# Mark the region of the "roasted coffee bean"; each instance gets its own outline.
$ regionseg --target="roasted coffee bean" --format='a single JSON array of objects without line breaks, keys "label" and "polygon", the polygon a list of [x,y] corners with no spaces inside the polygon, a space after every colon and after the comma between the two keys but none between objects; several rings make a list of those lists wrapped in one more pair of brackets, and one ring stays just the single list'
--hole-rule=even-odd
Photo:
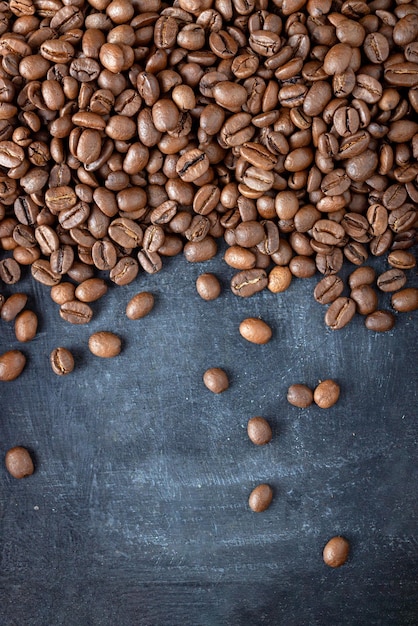
[{"label": "roasted coffee bean", "polygon": [[255,512],[262,512],[269,508],[273,498],[273,491],[269,484],[260,484],[254,488],[249,497],[248,503],[251,510]]},{"label": "roasted coffee bean", "polygon": [[324,278],[319,281],[314,290],[314,296],[315,300],[321,304],[328,304],[336,300],[340,296],[344,288],[344,284],[341,278],[334,274],[332,275],[324,276]]},{"label": "roasted coffee bean", "polygon": [[394,314],[389,311],[383,310],[377,310],[367,316],[365,320],[365,325],[367,329],[377,332],[385,332],[390,330],[394,327],[396,320]]},{"label": "roasted coffee bean", "polygon": [[226,373],[223,369],[219,368],[211,368],[206,370],[203,376],[203,381],[205,385],[208,389],[214,393],[219,394],[225,391],[229,388],[229,381],[228,377]]},{"label": "roasted coffee bean", "polygon": [[350,274],[348,278],[348,283],[351,289],[354,289],[362,285],[371,285],[375,281],[376,275],[374,268],[368,266],[360,267]]},{"label": "roasted coffee bean", "polygon": [[313,392],[308,386],[304,384],[299,384],[297,383],[292,385],[288,388],[287,395],[287,399],[290,404],[299,408],[306,408],[310,406],[313,402]]},{"label": "roasted coffee bean", "polygon": [[349,553],[350,547],[349,543],[347,539],[341,536],[335,536],[328,541],[323,550],[323,559],[325,564],[329,566],[334,568],[342,566],[347,561]]},{"label": "roasted coffee bean", "polygon": [[60,305],[75,299],[75,284],[67,282],[62,282],[59,284],[51,287],[51,293],[50,291],[51,298],[55,303]]},{"label": "roasted coffee bean", "polygon": [[410,312],[414,311],[418,309],[418,288],[409,287],[399,291],[393,294],[391,298],[391,304],[394,309],[399,312]]},{"label": "roasted coffee bean", "polygon": [[379,275],[377,279],[377,285],[381,291],[386,292],[391,292],[396,291],[402,289],[405,285],[407,281],[407,277],[404,271],[399,269],[391,269]]},{"label": "roasted coffee bean", "polygon": [[332,302],[325,315],[325,324],[333,330],[339,330],[348,324],[354,316],[356,309],[355,302],[350,298],[341,296]]},{"label": "roasted coffee bean", "polygon": [[210,164],[207,155],[199,149],[193,149],[183,154],[177,162],[176,171],[179,177],[186,182],[192,182],[202,176],[208,169]]},{"label": "roasted coffee bean", "polygon": [[368,315],[376,310],[378,305],[378,300],[377,295],[374,289],[369,285],[361,285],[351,290],[350,294],[350,298],[356,303],[357,312],[363,315]]},{"label": "roasted coffee bean", "polygon": [[23,310],[27,303],[28,297],[25,293],[15,293],[10,296],[5,300],[3,302],[0,311],[0,316],[2,320],[6,322],[10,322],[14,320],[19,313]]},{"label": "roasted coffee bean", "polygon": [[82,282],[76,287],[75,292],[75,298],[83,302],[89,303],[97,300],[107,293],[108,289],[106,282],[102,278],[94,278],[88,279]]},{"label": "roasted coffee bean", "polygon": [[405,270],[414,268],[416,265],[416,261],[415,256],[411,253],[404,250],[395,250],[390,252],[388,256],[388,262],[390,266],[396,269],[400,269]]},{"label": "roasted coffee bean", "polygon": [[16,283],[20,280],[21,276],[21,270],[19,264],[12,258],[7,258],[0,261],[0,279],[6,284],[11,285]]},{"label": "roasted coffee bean", "polygon": [[134,320],[141,319],[150,313],[154,306],[155,300],[153,294],[149,292],[140,292],[131,298],[126,307],[126,315],[129,319]]},{"label": "roasted coffee bean", "polygon": [[53,371],[56,375],[62,376],[67,375],[73,371],[75,363],[74,358],[71,352],[67,348],[63,347],[58,347],[53,350],[50,355],[50,361],[51,367]]},{"label": "roasted coffee bean", "polygon": [[28,310],[24,310],[18,314],[15,320],[14,328],[15,332],[16,339],[21,342],[27,342],[32,340],[35,336],[37,331],[38,323],[38,319],[36,314],[32,311]]},{"label": "roasted coffee bean", "polygon": [[218,279],[214,274],[210,273],[204,273],[199,276],[196,281],[196,288],[199,295],[203,300],[210,301],[214,300],[219,297],[221,291],[221,287],[220,283]]},{"label": "roasted coffee bean", "polygon": [[240,272],[233,277],[231,281],[231,289],[234,294],[243,297],[249,297],[262,290],[267,287],[268,281],[266,272],[262,269],[258,269],[254,268]]},{"label": "roasted coffee bean", "polygon": [[17,446],[8,450],[5,457],[5,465],[10,475],[17,479],[21,479],[29,476],[34,473],[34,464],[29,452],[25,447]]},{"label": "roasted coffee bean", "polygon": [[212,258],[216,255],[217,250],[217,246],[216,242],[213,237],[208,235],[200,241],[190,241],[185,244],[184,249],[184,256],[188,262],[203,262],[208,260]]},{"label": "roasted coffee bean", "polygon": [[114,333],[107,331],[100,331],[91,335],[88,342],[89,349],[93,355],[103,358],[112,358],[120,354],[122,347],[121,339]]},{"label": "roasted coffee bean", "polygon": [[14,380],[21,374],[25,366],[26,362],[26,358],[23,353],[18,350],[11,350],[0,355],[0,381],[4,381],[6,382]]},{"label": "roasted coffee bean", "polygon": [[240,323],[239,330],[242,337],[248,341],[259,345],[268,343],[272,336],[272,330],[268,324],[259,318],[246,318]]},{"label": "roasted coffee bean", "polygon": [[42,284],[49,286],[57,285],[61,280],[61,275],[53,271],[49,261],[42,259],[40,259],[33,262],[31,266],[31,274],[34,279]]},{"label": "roasted coffee bean", "polygon": [[74,299],[74,300],[67,301],[61,304],[60,309],[60,314],[61,318],[68,322],[72,324],[85,324],[90,322],[92,318],[93,314],[91,307],[87,304]]},{"label": "roasted coffee bean", "polygon": [[109,276],[110,280],[116,284],[121,286],[126,285],[134,281],[138,273],[139,269],[139,264],[137,260],[129,256],[125,256],[121,258],[116,264],[110,271]]},{"label": "roasted coffee bean", "polygon": [[292,279],[292,273],[288,266],[275,266],[270,272],[268,276],[268,281],[267,288],[273,293],[280,293],[287,290],[290,286]]},{"label": "roasted coffee bean", "polygon": [[316,404],[321,408],[326,409],[331,407],[336,404],[339,398],[340,394],[340,387],[335,381],[331,379],[327,379],[319,383],[314,390],[313,395],[313,399]]},{"label": "roasted coffee bean", "polygon": [[247,424],[247,433],[250,440],[256,445],[265,445],[271,441],[272,437],[272,430],[270,425],[266,419],[262,417],[257,416],[250,419]]}]

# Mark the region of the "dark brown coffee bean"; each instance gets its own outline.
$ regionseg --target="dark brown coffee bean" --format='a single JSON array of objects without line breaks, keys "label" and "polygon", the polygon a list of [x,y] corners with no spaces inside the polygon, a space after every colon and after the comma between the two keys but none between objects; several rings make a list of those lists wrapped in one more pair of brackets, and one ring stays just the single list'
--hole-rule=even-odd
[{"label": "dark brown coffee bean", "polygon": [[206,370],[203,376],[203,381],[205,385],[208,389],[214,393],[219,394],[225,391],[229,388],[229,381],[228,377],[226,373],[223,369],[219,368],[211,368]]},{"label": "dark brown coffee bean", "polygon": [[381,291],[386,292],[391,292],[396,291],[402,289],[406,283],[407,279],[406,275],[403,270],[397,269],[391,269],[379,275],[377,279],[377,285]]},{"label": "dark brown coffee bean", "polygon": [[350,289],[354,289],[362,285],[371,285],[374,281],[376,277],[376,273],[373,267],[367,266],[363,266],[355,270],[350,274],[348,278],[348,282]]},{"label": "dark brown coffee bean", "polygon": [[216,255],[217,249],[217,242],[209,235],[202,240],[197,242],[193,241],[187,242],[184,247],[184,256],[188,262],[203,262],[208,260],[212,258]]},{"label": "dark brown coffee bean", "polygon": [[221,290],[221,286],[219,281],[215,275],[210,273],[204,273],[199,276],[196,281],[196,288],[198,293],[203,300],[210,301],[217,299],[219,297]]},{"label": "dark brown coffee bean", "polygon": [[339,330],[348,324],[354,316],[356,309],[355,302],[350,298],[340,296],[329,307],[325,315],[325,324],[333,330]]},{"label": "dark brown coffee bean", "polygon": [[385,332],[390,330],[394,327],[396,320],[394,314],[389,311],[381,310],[377,310],[372,313],[366,317],[365,321],[365,325],[367,329],[375,332]]},{"label": "dark brown coffee bean", "polygon": [[288,388],[287,395],[287,399],[290,404],[299,408],[306,408],[310,406],[313,402],[313,392],[307,385],[301,384],[293,384]]},{"label": "dark brown coffee bean", "polygon": [[140,292],[131,298],[126,307],[126,314],[129,319],[134,320],[141,319],[150,313],[154,306],[155,301],[152,293],[148,292]]},{"label": "dark brown coffee bean", "polygon": [[376,310],[378,305],[378,300],[377,295],[374,289],[369,285],[361,285],[351,290],[350,296],[352,300],[356,303],[357,312],[363,315],[368,315]]},{"label": "dark brown coffee bean", "polygon": [[16,446],[8,450],[5,457],[5,465],[10,475],[17,479],[21,479],[29,476],[34,473],[34,465],[29,451],[25,448],[20,446]]},{"label": "dark brown coffee bean", "polygon": [[154,274],[158,272],[162,269],[162,261],[160,256],[157,252],[153,252],[143,249],[138,252],[137,256],[139,263],[144,270],[145,271],[150,274]]},{"label": "dark brown coffee bean", "polygon": [[231,289],[234,294],[243,297],[249,297],[262,290],[267,287],[268,281],[265,270],[255,268],[240,272],[233,277],[231,281]]},{"label": "dark brown coffee bean", "polygon": [[256,445],[265,445],[271,441],[272,437],[272,430],[270,425],[267,420],[262,417],[257,416],[252,418],[248,421],[247,428],[247,433],[250,440]]},{"label": "dark brown coffee bean", "polygon": [[273,491],[271,487],[267,484],[261,484],[254,488],[249,497],[248,503],[251,510],[258,513],[266,510],[270,505],[272,501],[273,497]]},{"label": "dark brown coffee bean", "polygon": [[109,277],[111,281],[118,285],[126,285],[134,281],[138,273],[139,269],[139,265],[137,260],[128,256],[126,256],[119,259],[115,266],[110,270]]},{"label": "dark brown coffee bean", "polygon": [[10,296],[5,300],[3,302],[0,311],[0,315],[2,320],[6,322],[10,322],[14,320],[19,313],[23,310],[26,305],[28,298],[26,294],[22,293],[15,293]]},{"label": "dark brown coffee bean", "polygon": [[399,312],[410,312],[414,311],[418,309],[418,288],[409,287],[411,288],[406,288],[393,294],[391,298],[391,304],[394,309]]},{"label": "dark brown coffee bean", "polygon": [[314,296],[315,300],[321,304],[328,304],[336,300],[342,293],[344,288],[344,284],[340,277],[339,277],[334,274],[332,275],[324,276],[324,278],[319,281],[314,290]]},{"label": "dark brown coffee bean", "polygon": [[192,182],[202,176],[208,169],[210,164],[207,155],[199,149],[194,149],[188,151],[181,156],[177,162],[176,171],[181,179],[186,182]]},{"label": "dark brown coffee bean", "polygon": [[117,260],[117,252],[115,247],[112,242],[108,241],[97,241],[92,248],[92,258],[95,266],[100,270],[109,270],[113,268],[116,264]]},{"label": "dark brown coffee bean", "polygon": [[16,339],[21,342],[27,342],[32,340],[35,336],[37,331],[38,323],[38,319],[36,315],[33,311],[28,310],[24,310],[18,314],[16,318],[14,327]]},{"label": "dark brown coffee bean", "polygon": [[325,564],[329,566],[334,568],[342,566],[347,561],[349,553],[350,547],[349,542],[343,537],[339,536],[335,536],[328,541],[323,550],[323,559]]},{"label": "dark brown coffee bean", "polygon": [[112,358],[120,354],[122,347],[121,339],[114,333],[107,331],[100,331],[91,335],[88,342],[89,349],[93,355],[103,358]]},{"label": "dark brown coffee bean", "polygon": [[68,322],[72,324],[85,324],[90,322],[93,316],[93,312],[91,308],[88,304],[81,302],[77,300],[71,300],[63,303],[60,307],[60,314],[61,318]]},{"label": "dark brown coffee bean", "polygon": [[11,285],[16,283],[20,280],[21,276],[21,270],[19,264],[12,258],[7,258],[0,261],[0,279],[6,284]]},{"label": "dark brown coffee bean", "polygon": [[259,345],[268,343],[272,336],[272,331],[269,325],[259,318],[246,318],[240,323],[239,330],[242,337],[248,341]]},{"label": "dark brown coffee bean", "polygon": [[74,362],[74,358],[71,352],[66,348],[62,347],[58,347],[53,350],[50,355],[50,362],[52,370],[55,374],[60,376],[67,375],[73,371],[75,363]]},{"label": "dark brown coffee bean", "polygon": [[321,381],[314,390],[313,395],[313,399],[316,404],[321,408],[325,409],[329,408],[334,405],[338,401],[340,394],[340,387],[335,381],[331,379],[326,379],[328,380]]},{"label": "dark brown coffee bean", "polygon": [[401,270],[411,269],[416,266],[416,261],[415,256],[411,253],[404,250],[393,250],[388,256],[388,262],[390,266],[396,269],[403,269]]}]

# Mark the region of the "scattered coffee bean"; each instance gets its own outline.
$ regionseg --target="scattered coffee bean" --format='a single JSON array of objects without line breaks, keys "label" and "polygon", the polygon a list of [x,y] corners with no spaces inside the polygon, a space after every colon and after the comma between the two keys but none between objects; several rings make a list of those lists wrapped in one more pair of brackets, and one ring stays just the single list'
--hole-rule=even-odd
[{"label": "scattered coffee bean", "polygon": [[254,488],[249,497],[248,503],[251,510],[255,512],[262,512],[269,508],[273,498],[273,491],[271,487],[267,484],[261,484]]},{"label": "scattered coffee bean", "polygon": [[270,442],[272,438],[272,431],[270,425],[267,420],[262,417],[257,416],[252,418],[248,421],[247,428],[247,432],[248,436],[252,442],[256,445],[264,445]]},{"label": "scattered coffee bean", "polygon": [[208,389],[214,393],[219,394],[223,392],[229,388],[229,381],[228,377],[226,373],[223,369],[219,368],[211,368],[206,370],[203,376],[203,381],[205,385]]},{"label": "scattered coffee bean", "polygon": [[34,465],[30,454],[26,448],[20,446],[16,446],[8,450],[5,457],[5,464],[8,471],[14,478],[21,479],[29,476],[34,473]]},{"label": "scattered coffee bean", "polygon": [[332,302],[325,315],[325,323],[333,330],[339,330],[348,324],[353,317],[356,311],[356,303],[350,298],[341,296]]},{"label": "scattered coffee bean", "polygon": [[19,313],[23,310],[26,305],[28,298],[26,294],[22,293],[15,293],[5,300],[1,309],[0,312],[1,319],[6,322],[10,322],[14,320]]},{"label": "scattered coffee bean", "polygon": [[305,408],[309,407],[312,403],[314,398],[313,396],[313,392],[307,385],[301,384],[292,384],[288,389],[287,394],[287,398],[288,402],[294,406],[301,408]]},{"label": "scattered coffee bean", "polygon": [[334,568],[342,566],[347,560],[349,554],[350,548],[348,540],[341,536],[335,536],[328,541],[323,550],[323,559],[326,565]]},{"label": "scattered coffee bean", "polygon": [[313,399],[316,404],[321,408],[326,409],[331,407],[336,404],[339,398],[340,394],[340,387],[335,381],[331,379],[326,379],[328,380],[321,381],[314,390],[313,395]]},{"label": "scattered coffee bean", "polygon": [[196,281],[196,288],[198,293],[203,300],[209,301],[214,300],[219,297],[221,291],[221,287],[220,283],[218,279],[214,274],[210,273],[204,273],[199,276]]},{"label": "scattered coffee bean", "polygon": [[269,342],[272,336],[272,330],[268,324],[259,318],[246,318],[240,323],[239,330],[240,333],[243,338],[252,343],[261,345]]},{"label": "scattered coffee bean", "polygon": [[129,319],[134,320],[140,319],[144,317],[150,313],[154,306],[155,300],[153,294],[149,292],[141,292],[132,297],[128,303],[126,307],[126,314]]},{"label": "scattered coffee bean", "polygon": [[391,304],[394,309],[399,312],[410,312],[414,311],[418,309],[418,288],[406,288],[393,294],[391,298]]},{"label": "scattered coffee bean", "polygon": [[367,316],[365,320],[365,324],[366,328],[372,331],[379,332],[385,332],[390,330],[394,327],[396,320],[395,315],[389,311],[383,310],[377,310]]},{"label": "scattered coffee bean", "polygon": [[36,314],[32,311],[28,310],[25,310],[18,314],[16,318],[14,327],[16,339],[21,342],[27,342],[32,340],[35,336],[37,331],[38,323],[38,319]]},{"label": "scattered coffee bean", "polygon": [[74,358],[71,352],[66,348],[62,347],[58,347],[53,350],[50,355],[50,362],[52,369],[54,373],[60,376],[66,375],[72,372],[74,368]]},{"label": "scattered coffee bean", "polygon": [[18,350],[11,350],[0,355],[0,381],[11,381],[17,378],[22,372],[25,366],[26,362],[26,358],[23,353]]},{"label": "scattered coffee bean", "polygon": [[93,355],[103,358],[112,358],[120,354],[122,346],[121,339],[113,333],[108,331],[100,331],[91,335],[88,342],[89,349]]}]

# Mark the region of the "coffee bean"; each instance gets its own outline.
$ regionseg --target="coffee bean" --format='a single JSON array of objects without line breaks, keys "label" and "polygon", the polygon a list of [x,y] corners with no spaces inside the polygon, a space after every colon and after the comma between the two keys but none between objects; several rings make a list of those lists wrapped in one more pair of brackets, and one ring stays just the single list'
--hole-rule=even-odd
[{"label": "coffee bean", "polygon": [[149,292],[141,292],[132,297],[128,303],[126,307],[126,314],[129,319],[134,320],[140,319],[144,317],[150,313],[154,306],[155,300],[153,294]]},{"label": "coffee bean", "polygon": [[356,308],[355,302],[350,298],[341,296],[332,302],[325,315],[325,323],[333,330],[341,329],[349,323],[355,314]]},{"label": "coffee bean", "polygon": [[211,368],[206,370],[203,376],[203,381],[205,385],[208,389],[214,393],[219,394],[225,391],[229,388],[229,381],[228,377],[226,373],[223,369],[219,368]]},{"label": "coffee bean", "polygon": [[313,392],[307,385],[301,384],[293,384],[288,388],[287,395],[287,399],[290,404],[299,408],[307,408],[312,404],[313,400]]},{"label": "coffee bean", "polygon": [[331,379],[326,379],[328,380],[321,381],[314,390],[313,395],[313,399],[316,404],[321,408],[326,409],[332,407],[338,401],[340,394],[340,387],[335,381]]},{"label": "coffee bean", "polygon": [[250,440],[256,445],[264,445],[270,442],[272,438],[272,432],[271,427],[267,420],[262,417],[257,416],[252,418],[248,421],[247,428],[247,433]]},{"label": "coffee bean", "polygon": [[410,312],[414,311],[418,309],[418,288],[409,287],[399,291],[393,294],[391,298],[391,304],[394,309],[399,312]]},{"label": "coffee bean", "polygon": [[243,338],[252,343],[259,344],[259,345],[268,343],[272,336],[272,331],[268,324],[262,320],[258,318],[246,318],[240,323],[239,330],[240,333]]},{"label": "coffee bean", "polygon": [[37,331],[38,323],[38,319],[36,315],[33,311],[25,310],[18,314],[16,318],[14,327],[16,339],[21,342],[27,342],[32,340],[35,336]]},{"label": "coffee bean", "polygon": [[0,315],[2,320],[6,322],[10,322],[14,320],[19,313],[23,310],[26,305],[28,298],[27,294],[21,293],[15,293],[8,297],[3,303],[0,310]]},{"label": "coffee bean", "polygon": [[203,300],[209,301],[214,300],[219,297],[221,290],[221,286],[219,281],[215,275],[210,273],[204,273],[199,276],[196,281],[196,288],[198,293]]},{"label": "coffee bean", "polygon": [[103,279],[99,278],[92,278],[86,280],[82,282],[76,287],[75,292],[75,298],[80,301],[88,303],[93,302],[99,299],[107,293],[108,288],[106,283]]},{"label": "coffee bean", "polygon": [[363,315],[367,315],[373,312],[377,309],[378,303],[378,298],[376,293],[374,289],[369,285],[361,285],[351,290],[350,297],[356,304],[357,312]]},{"label": "coffee bean", "polygon": [[397,269],[391,269],[379,275],[377,279],[377,285],[381,291],[385,292],[389,292],[396,291],[402,289],[406,283],[407,279],[405,272],[401,270]]},{"label": "coffee bean", "polygon": [[67,301],[61,304],[60,309],[60,314],[61,318],[68,322],[72,324],[85,324],[90,322],[93,316],[93,312],[89,305],[78,300],[74,299],[74,300]]},{"label": "coffee bean", "polygon": [[395,250],[388,255],[388,262],[393,268],[402,270],[411,269],[416,266],[416,260],[414,255],[404,250]]},{"label": "coffee bean", "polygon": [[67,282],[63,282],[59,284],[51,287],[51,293],[50,291],[51,298],[55,303],[60,305],[64,303],[75,299],[75,285],[71,283]]},{"label": "coffee bean", "polygon": [[273,498],[273,491],[271,487],[267,484],[260,484],[254,488],[249,497],[248,503],[251,510],[255,512],[262,512],[269,508]]},{"label": "coffee bean", "polygon": [[25,447],[17,446],[8,450],[5,457],[5,465],[10,475],[17,479],[21,479],[29,476],[34,473],[34,464],[29,452]]},{"label": "coffee bean", "polygon": [[11,350],[0,355],[0,381],[11,381],[17,378],[22,372],[25,366],[26,362],[26,358],[23,353],[18,350]]},{"label": "coffee bean", "polygon": [[349,285],[352,290],[362,285],[371,285],[375,281],[376,275],[374,268],[367,266],[363,266],[355,270],[349,275],[348,280]]},{"label": "coffee bean", "polygon": [[367,329],[377,332],[385,332],[390,330],[394,327],[396,320],[394,314],[389,311],[381,310],[377,310],[367,316],[365,320],[365,325]]},{"label": "coffee bean", "polygon": [[334,568],[342,566],[347,561],[349,553],[350,547],[348,540],[341,536],[335,536],[328,541],[323,550],[323,559],[325,564],[329,566]]},{"label": "coffee bean", "polygon": [[0,279],[6,284],[11,285],[16,283],[20,280],[21,276],[21,270],[19,264],[12,258],[7,258],[0,261]]},{"label": "coffee bean", "polygon": [[314,296],[315,300],[321,304],[328,304],[336,300],[342,293],[344,288],[344,284],[340,277],[339,277],[334,274],[326,276],[318,282],[314,290]]},{"label": "coffee bean", "polygon": [[71,352],[66,348],[62,347],[58,347],[53,350],[50,355],[50,361],[51,367],[53,371],[56,375],[63,376],[68,374],[72,372],[74,368],[74,358]]},{"label": "coffee bean", "polygon": [[275,266],[270,272],[268,276],[268,283],[267,288],[273,293],[280,293],[287,290],[291,284],[292,278],[292,273],[288,267],[284,266]]},{"label": "coffee bean", "polygon": [[233,277],[231,281],[231,289],[234,294],[243,297],[250,297],[256,293],[263,290],[267,286],[268,282],[266,272],[262,269],[258,269],[254,268],[240,272]]},{"label": "coffee bean", "polygon": [[112,358],[120,354],[122,347],[121,339],[113,333],[108,331],[100,331],[91,335],[88,342],[89,349],[93,355],[103,358]]}]

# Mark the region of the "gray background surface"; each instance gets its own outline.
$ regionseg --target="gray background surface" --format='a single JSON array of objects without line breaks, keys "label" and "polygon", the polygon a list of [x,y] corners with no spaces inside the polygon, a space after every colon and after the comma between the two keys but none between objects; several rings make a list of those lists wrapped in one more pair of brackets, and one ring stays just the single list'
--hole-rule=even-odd
[{"label": "gray background surface", "polygon": [[[228,284],[233,272],[218,258],[193,266],[180,257],[166,261],[164,271],[152,277],[141,273],[136,282],[123,288],[112,285],[106,297],[92,305],[96,314],[88,326],[74,327],[61,320],[47,289],[26,277],[22,283],[0,291],[6,295],[25,289],[30,295],[29,306],[40,315],[40,329],[34,341],[23,346],[15,340],[12,325],[0,324],[0,352],[20,347],[29,359],[25,371],[15,382],[1,383],[0,456],[15,444],[29,447],[36,461],[35,475],[19,482],[0,467],[0,588],[2,625],[128,626],[319,625],[391,625],[418,624],[417,591],[417,313],[398,315],[396,329],[381,335],[367,331],[360,316],[340,332],[328,330],[323,321],[325,309],[313,300],[312,291],[318,279],[294,280],[287,293],[274,295],[267,291],[245,300],[231,294]],[[340,402],[328,411],[314,406],[302,411],[286,402],[286,387],[299,381],[313,386],[329,376],[341,383]],[[86,347],[90,333],[108,329],[123,337],[123,352],[113,360],[93,358]],[[351,555],[345,566],[334,571],[322,563],[322,546],[335,534],[344,534],[351,542]],[[273,339],[265,346],[250,345],[237,333],[241,319],[258,315],[273,327]],[[145,290],[153,292],[157,301],[153,312],[143,320],[129,321],[123,311],[132,294]],[[262,415],[271,422],[275,436],[270,444],[260,449],[247,440],[246,423],[254,415]],[[194,281],[202,271],[213,271],[223,280],[223,294],[214,302],[203,302],[196,293]],[[73,374],[59,379],[49,367],[48,355],[58,344],[72,349],[77,364]],[[260,482],[269,482],[276,492],[271,507],[262,514],[251,513],[246,502],[251,489]],[[202,386],[202,372],[212,366],[224,367],[230,376],[230,389],[217,397]],[[410,285],[417,284],[417,271],[410,272]],[[380,304],[387,308],[390,296],[382,294]]]}]

